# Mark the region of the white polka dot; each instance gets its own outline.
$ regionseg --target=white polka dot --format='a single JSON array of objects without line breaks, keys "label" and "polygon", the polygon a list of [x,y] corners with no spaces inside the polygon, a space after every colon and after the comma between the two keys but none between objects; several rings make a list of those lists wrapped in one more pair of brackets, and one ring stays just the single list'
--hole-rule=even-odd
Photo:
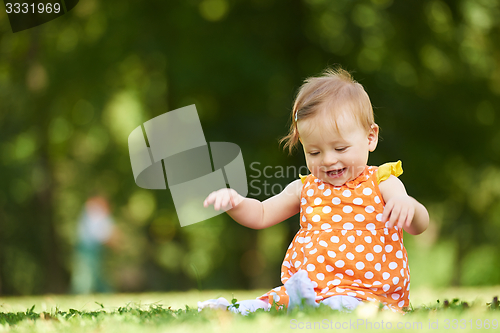
[{"label": "white polka dot", "polygon": [[[343,225],[343,229],[348,230],[352,230],[354,227],[355,226],[351,223],[346,223]],[[352,237],[351,235],[350,237]]]},{"label": "white polka dot", "polygon": [[322,263],[326,260],[325,259],[323,255],[319,255],[317,258],[317,262]]},{"label": "white polka dot", "polygon": [[385,238],[386,237],[382,236],[381,235],[380,240],[383,244],[385,242]]},{"label": "white polka dot", "polygon": [[356,267],[358,270],[362,270],[365,266],[363,262],[358,262],[356,263]]},{"label": "white polka dot", "polygon": [[346,245],[344,244],[343,244],[339,247],[339,251],[341,251],[341,252],[345,250],[346,249]]},{"label": "white polka dot", "polygon": [[346,213],[351,213],[353,210],[354,209],[350,206],[347,205],[343,207],[343,212]]},{"label": "white polka dot", "polygon": [[319,222],[321,219],[320,215],[315,215],[312,217],[312,221],[315,222]]},{"label": "white polka dot", "polygon": [[331,229],[331,225],[327,223],[323,223],[321,226],[321,228],[322,230]]},{"label": "white polka dot", "polygon": [[317,197],[316,199],[315,197],[314,204],[316,205],[320,205],[322,201],[321,198]]},{"label": "white polka dot", "polygon": [[396,257],[400,259],[404,258],[403,257],[403,254],[401,250],[398,250],[396,253]]},{"label": "white polka dot", "polygon": [[367,255],[366,253],[366,259],[369,261],[373,261],[374,259],[374,255],[372,253],[368,253]]},{"label": "white polka dot", "polygon": [[347,295],[352,297],[356,297],[357,296],[356,293],[352,292],[348,292]]},{"label": "white polka dot", "polygon": [[404,300],[403,300],[399,302],[398,305],[399,307],[403,307],[404,305]]},{"label": "white polka dot", "polygon": [[308,182],[305,184],[305,188],[306,187],[310,186],[310,182]]},{"label": "white polka dot", "polygon": [[[325,184],[324,183],[320,185],[317,187],[320,189],[324,189]],[[317,181],[316,179],[315,182]],[[318,181],[319,183],[319,180]]]},{"label": "white polka dot", "polygon": [[338,197],[334,197],[332,200],[332,203],[335,205],[337,205],[341,203],[341,201]]},{"label": "white polka dot", "polygon": [[363,222],[365,219],[364,215],[360,214],[358,214],[355,216],[355,220],[358,222]]},{"label": "white polka dot", "polygon": [[384,285],[382,286],[384,287],[382,287],[385,292],[386,292],[390,289],[390,285],[386,284]]},{"label": "white polka dot", "polygon": [[335,269],[330,265],[326,265],[326,270],[329,272],[331,272]]},{"label": "white polka dot", "polygon": [[330,238],[331,242],[336,243],[340,242],[339,241],[339,237],[337,236],[333,236]]},{"label": "white polka dot", "polygon": [[304,237],[300,236],[302,237],[298,237],[297,240],[297,242],[301,244],[304,243]]},{"label": "white polka dot", "polygon": [[353,200],[353,204],[358,205],[359,205],[363,204],[363,200],[360,198],[356,198]]},{"label": "white polka dot", "polygon": [[343,229],[342,231],[341,229],[341,233],[344,237],[346,235],[347,231],[348,230]]},{"label": "white polka dot", "polygon": [[297,268],[301,265],[301,262],[300,261],[296,261],[294,265],[296,269]]},{"label": "white polka dot", "polygon": [[357,252],[362,252],[364,250],[364,246],[362,245],[357,245],[355,249]]},{"label": "white polka dot", "polygon": [[375,228],[375,224],[371,223],[369,223],[366,225],[366,229],[369,230],[374,230]]},{"label": "white polka dot", "polygon": [[319,280],[321,281],[324,280],[325,277],[323,273],[318,273],[316,276],[318,279]]},{"label": "white polka dot", "polygon": [[339,279],[333,279],[335,280],[331,281],[331,284],[335,285],[339,285],[341,282],[341,280]]},{"label": "white polka dot", "polygon": [[385,250],[388,254],[389,253],[393,250],[393,246],[391,245],[387,245],[385,246]]},{"label": "white polka dot", "polygon": [[397,241],[399,239],[398,234],[394,233],[391,237],[393,241]]},{"label": "white polka dot", "polygon": [[356,234],[359,236],[360,236],[364,233],[360,230],[356,230]]},{"label": "white polka dot", "polygon": [[354,259],[354,255],[353,254],[349,252],[349,253],[346,254],[346,258],[350,260],[353,260]]},{"label": "white polka dot", "polygon": [[397,292],[403,289],[401,288],[403,287],[397,287],[395,290],[395,292]]},{"label": "white polka dot", "polygon": [[369,272],[366,272],[364,276],[366,277],[364,278],[371,279],[375,276],[374,275],[372,272],[368,271]]},{"label": "white polka dot", "polygon": [[306,193],[308,196],[312,196],[314,194],[314,190],[313,189],[309,189]]},{"label": "white polka dot", "polygon": [[397,268],[397,264],[396,262],[393,262],[389,263],[389,267],[392,271],[393,270]]},{"label": "white polka dot", "polygon": [[301,204],[304,205],[307,203],[306,199],[304,198],[301,199]]},{"label": "white polka dot", "polygon": [[373,206],[369,205],[370,206],[365,207],[365,211],[370,214],[374,212],[375,210]]},{"label": "white polka dot", "polygon": [[307,244],[306,247],[307,248],[311,248],[313,245],[313,243],[311,242]]},{"label": "white polka dot", "polygon": [[403,260],[403,267],[406,268],[406,262],[407,261]]},{"label": "white polka dot", "polygon": [[328,251],[327,253],[329,257],[334,258],[336,257],[336,253],[333,251]]},{"label": "white polka dot", "polygon": [[308,253],[310,254],[314,254],[318,251],[317,248],[316,248],[312,250]]},{"label": "white polka dot", "polygon": [[328,189],[324,192],[323,193],[324,196],[328,196],[331,195],[331,191],[332,190]]},{"label": "white polka dot", "polygon": [[349,197],[351,196],[351,192],[348,190],[344,190],[342,194],[344,197]]},{"label": "white polka dot", "polygon": [[306,218],[304,214],[302,217],[302,221],[305,222],[306,222]]},{"label": "white polka dot", "polygon": [[386,260],[386,256],[384,253],[382,256],[382,261],[385,262]]},{"label": "white polka dot", "polygon": [[383,275],[383,279],[386,280],[390,278],[390,274],[388,272],[384,272]]},{"label": "white polka dot", "polygon": [[376,220],[380,222],[382,221],[382,218],[383,214],[379,213],[381,214],[377,214],[376,216]]},{"label": "white polka dot", "polygon": [[326,247],[329,245],[323,240],[322,239],[319,243],[321,246]]},{"label": "white polka dot", "polygon": [[305,237],[304,238],[304,243],[309,243],[311,241],[311,237],[309,236]]},{"label": "white polka dot", "polygon": [[337,288],[335,290],[339,293],[341,293],[345,291],[346,290],[339,287],[335,287]]},{"label": "white polka dot", "polygon": [[309,207],[306,208],[306,212],[307,214],[311,214],[313,212],[313,208],[309,206]]},{"label": "white polka dot", "polygon": [[399,278],[398,277],[394,277],[393,280],[392,279],[394,285],[397,285],[399,282]]},{"label": "white polka dot", "polygon": [[314,271],[316,267],[314,267],[316,266],[312,264],[308,264],[307,267],[307,271]]},{"label": "white polka dot", "polygon": [[363,189],[363,194],[368,196],[369,195],[373,194],[372,193],[372,190],[371,189],[367,187],[368,188]]},{"label": "white polka dot", "polygon": [[381,269],[381,264],[380,263],[376,263],[375,266],[374,266],[377,271],[380,271]]},{"label": "white polka dot", "polygon": [[381,201],[379,197],[377,195],[376,197],[375,195],[374,200],[377,204],[381,203]]},{"label": "white polka dot", "polygon": [[288,261],[284,261],[283,263],[283,267],[284,266],[288,268],[292,267],[291,266],[289,262]]},{"label": "white polka dot", "polygon": [[403,278],[404,276],[404,270],[405,269],[401,268],[400,273]]},{"label": "white polka dot", "polygon": [[324,206],[322,210],[323,213],[326,214],[330,213],[332,210],[333,209],[329,206]]},{"label": "white polka dot", "polygon": [[350,235],[347,239],[350,243],[354,243],[355,241],[355,237],[352,235]]},{"label": "white polka dot", "polygon": [[353,271],[349,269],[350,270],[346,270],[345,273],[350,276],[353,276],[354,274],[354,272]]},{"label": "white polka dot", "polygon": [[370,243],[372,242],[372,240],[370,236],[367,236],[364,238],[365,242]]},{"label": "white polka dot", "polygon": [[335,266],[340,268],[344,266],[345,264],[346,263],[342,260],[339,260],[335,262]]},{"label": "white polka dot", "polygon": [[295,259],[297,257],[297,253],[295,251],[292,256],[292,259]]},{"label": "white polka dot", "polygon": [[335,222],[340,222],[342,220],[342,216],[337,214],[332,216],[332,221]]}]

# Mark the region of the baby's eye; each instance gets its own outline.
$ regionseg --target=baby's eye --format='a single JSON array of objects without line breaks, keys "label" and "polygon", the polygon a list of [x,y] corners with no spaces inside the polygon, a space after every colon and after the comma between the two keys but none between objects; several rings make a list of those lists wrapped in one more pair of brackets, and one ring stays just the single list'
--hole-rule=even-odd
[{"label": "baby's eye", "polygon": [[311,152],[308,154],[315,156],[319,154],[319,152]]},{"label": "baby's eye", "polygon": [[346,150],[348,148],[346,147],[338,147],[340,148],[335,148],[336,151],[342,152]]}]

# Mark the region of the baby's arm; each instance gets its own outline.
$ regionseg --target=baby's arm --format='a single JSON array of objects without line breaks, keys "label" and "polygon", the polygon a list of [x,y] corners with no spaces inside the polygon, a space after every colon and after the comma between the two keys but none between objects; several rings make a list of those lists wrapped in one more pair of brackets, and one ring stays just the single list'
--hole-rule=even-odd
[{"label": "baby's arm", "polygon": [[383,214],[382,219],[383,222],[389,221],[389,227],[397,226],[404,229],[407,232],[414,235],[418,235],[427,229],[429,222],[429,216],[425,207],[416,200],[408,195],[402,182],[396,177],[392,175],[386,180],[379,183],[379,188],[384,200],[386,203]]},{"label": "baby's arm", "polygon": [[204,201],[204,206],[207,207],[213,203],[215,211],[223,208],[234,207],[226,212],[237,222],[247,227],[255,229],[263,229],[274,225],[298,213],[300,208],[300,195],[302,187],[301,179],[292,182],[280,193],[262,202],[255,199],[245,198],[232,189],[222,189],[211,193]]}]

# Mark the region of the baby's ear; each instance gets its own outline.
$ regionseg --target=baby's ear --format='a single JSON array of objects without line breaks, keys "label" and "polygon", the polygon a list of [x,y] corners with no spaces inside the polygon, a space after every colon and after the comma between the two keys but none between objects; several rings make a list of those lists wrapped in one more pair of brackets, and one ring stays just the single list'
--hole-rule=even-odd
[{"label": "baby's ear", "polygon": [[373,124],[368,134],[369,146],[369,151],[372,152],[374,151],[377,145],[378,141],[379,126],[377,124]]}]

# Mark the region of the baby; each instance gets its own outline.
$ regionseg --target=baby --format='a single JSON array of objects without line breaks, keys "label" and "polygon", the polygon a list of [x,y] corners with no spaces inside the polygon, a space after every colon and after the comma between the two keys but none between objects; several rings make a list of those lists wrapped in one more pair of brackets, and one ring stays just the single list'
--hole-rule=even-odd
[{"label": "baby", "polygon": [[[429,216],[425,207],[407,194],[404,185],[397,177],[402,173],[401,162],[383,164],[379,167],[367,166],[369,153],[374,151],[378,142],[379,127],[375,123],[370,99],[364,89],[344,69],[326,70],[324,75],[307,79],[298,92],[292,111],[292,123],[289,134],[282,140],[290,151],[300,142],[303,147],[307,166],[311,173],[292,182],[281,193],[262,202],[241,196],[233,190],[225,188],[210,194],[204,202],[205,208],[213,204],[216,210],[232,208],[226,212],[240,224],[255,229],[270,227],[300,212],[300,228],[288,248],[282,265],[281,280],[284,284],[253,300],[239,302],[239,307],[229,307],[233,311],[245,314],[258,309],[269,309],[273,303],[290,309],[304,305],[314,306],[323,303],[337,310],[353,310],[362,301],[379,301],[386,307],[399,312],[409,305],[410,276],[406,250],[403,244],[403,230],[416,236],[428,228]],[[227,300],[220,298],[198,303],[199,307],[224,308],[230,305]]]}]

